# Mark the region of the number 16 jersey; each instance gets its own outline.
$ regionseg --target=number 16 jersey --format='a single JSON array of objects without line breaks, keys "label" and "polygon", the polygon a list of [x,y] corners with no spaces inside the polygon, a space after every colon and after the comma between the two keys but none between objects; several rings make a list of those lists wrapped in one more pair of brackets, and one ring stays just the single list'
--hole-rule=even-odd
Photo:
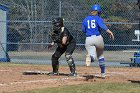
[{"label": "number 16 jersey", "polygon": [[100,16],[96,15],[94,16],[90,15],[88,16],[83,20],[82,25],[82,32],[86,33],[86,37],[93,36],[91,35],[96,35],[96,36],[100,35],[100,28],[106,31],[108,29],[106,25],[104,24],[103,20]]}]

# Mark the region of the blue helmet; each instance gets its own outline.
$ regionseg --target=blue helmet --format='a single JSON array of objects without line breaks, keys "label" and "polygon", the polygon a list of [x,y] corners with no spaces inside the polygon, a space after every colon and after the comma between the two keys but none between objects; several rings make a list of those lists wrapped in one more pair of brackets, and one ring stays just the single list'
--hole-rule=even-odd
[{"label": "blue helmet", "polygon": [[91,11],[97,10],[95,11],[101,12],[102,11],[100,5],[96,4],[95,4],[91,7]]}]

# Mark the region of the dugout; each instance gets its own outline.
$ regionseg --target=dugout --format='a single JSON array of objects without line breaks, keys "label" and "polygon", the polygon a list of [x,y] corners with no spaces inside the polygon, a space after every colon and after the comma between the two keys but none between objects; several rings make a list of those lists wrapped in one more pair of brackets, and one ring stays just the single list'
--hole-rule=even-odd
[{"label": "dugout", "polygon": [[7,19],[7,11],[10,9],[4,5],[0,4],[0,62],[9,62],[10,60],[10,59],[7,52],[7,22],[8,24]]}]

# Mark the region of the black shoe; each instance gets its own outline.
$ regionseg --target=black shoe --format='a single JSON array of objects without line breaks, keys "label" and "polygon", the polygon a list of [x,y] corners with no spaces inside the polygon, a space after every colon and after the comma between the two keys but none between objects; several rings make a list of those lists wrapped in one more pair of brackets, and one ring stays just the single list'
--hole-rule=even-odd
[{"label": "black shoe", "polygon": [[70,73],[68,76],[72,77],[70,76],[75,77],[77,76],[77,73]]},{"label": "black shoe", "polygon": [[94,58],[91,56],[90,55],[91,59],[91,63],[93,63],[94,62]]},{"label": "black shoe", "polygon": [[56,76],[60,74],[57,72],[49,72],[47,75],[53,76],[54,74]]}]

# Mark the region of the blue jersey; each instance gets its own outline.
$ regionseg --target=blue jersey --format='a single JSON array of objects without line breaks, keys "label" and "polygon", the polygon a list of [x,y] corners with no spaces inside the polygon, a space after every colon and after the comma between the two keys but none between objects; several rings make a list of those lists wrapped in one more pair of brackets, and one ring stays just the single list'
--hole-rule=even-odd
[{"label": "blue jersey", "polygon": [[104,24],[103,20],[100,16],[96,15],[94,16],[90,15],[88,16],[83,20],[82,25],[82,32],[86,33],[86,35],[87,37],[93,35],[100,35],[100,29],[98,28],[100,28],[106,31],[108,29],[106,25]]}]

